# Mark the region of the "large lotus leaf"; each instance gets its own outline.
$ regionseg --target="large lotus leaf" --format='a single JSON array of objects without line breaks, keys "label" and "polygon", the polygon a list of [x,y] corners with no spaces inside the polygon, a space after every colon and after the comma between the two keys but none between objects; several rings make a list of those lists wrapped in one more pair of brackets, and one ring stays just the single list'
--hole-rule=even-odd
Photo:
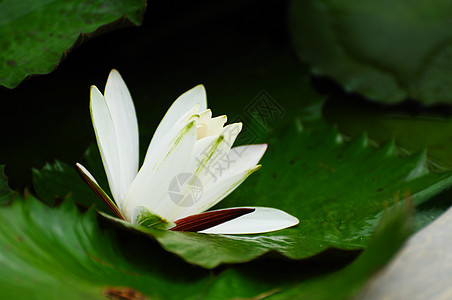
[{"label": "large lotus leaf", "polygon": [[142,0],[131,0],[127,1],[117,0],[96,0],[92,1],[82,0],[39,0],[5,0],[0,2],[0,84],[13,89],[26,77],[31,74],[45,74],[52,71],[75,43],[80,36],[80,41],[86,38],[85,33],[94,34],[100,34],[99,27],[104,26],[102,30],[106,29],[104,25],[117,21],[113,27],[123,26],[127,24],[126,18],[136,25],[140,25],[146,2]]},{"label": "large lotus leaf", "polygon": [[0,207],[0,285],[4,299],[106,299],[130,299],[119,297],[124,294],[132,299],[141,299],[145,296],[151,299],[186,299],[199,298],[202,289],[209,281],[205,273],[198,268],[191,267],[173,256],[168,254],[147,239],[129,233],[124,237],[110,229],[100,229],[94,209],[81,214],[71,200],[67,200],[57,208],[51,208],[30,197],[21,200],[18,196],[11,205]]},{"label": "large lotus leaf", "polygon": [[446,0],[432,1],[417,0],[408,2],[387,0],[379,1],[366,0],[356,1],[294,0],[290,9],[290,25],[294,46],[300,58],[312,65],[312,70],[315,74],[331,76],[342,84],[346,90],[361,93],[372,99],[387,102],[400,101],[406,98],[414,98],[426,103],[439,102],[452,102],[452,92],[450,81],[452,74],[452,36],[451,25],[452,3]]},{"label": "large lotus leaf", "polygon": [[287,290],[277,294],[269,299],[291,299],[295,298],[310,299],[350,299],[356,297],[365,286],[371,276],[373,275],[387,263],[404,243],[411,232],[411,228],[409,220],[409,211],[402,205],[392,209],[387,215],[384,215],[379,226],[367,248],[360,257],[347,267],[335,273],[312,279],[307,280]]},{"label": "large lotus leaf", "polygon": [[[3,297],[13,299],[106,299],[224,299],[258,295],[270,295],[283,296],[287,293],[301,292],[310,294],[309,284],[313,281],[319,288],[332,285],[336,288],[329,293],[339,292],[349,295],[356,293],[375,271],[383,265],[396,249],[406,234],[406,207],[401,205],[386,214],[369,247],[360,258],[342,271],[334,273],[338,266],[342,268],[351,259],[339,259],[340,263],[327,262],[325,267],[316,262],[310,265],[303,262],[291,263],[268,260],[227,270],[216,276],[210,272],[188,265],[164,251],[145,236],[132,232],[99,226],[94,209],[81,214],[69,198],[56,208],[51,208],[30,197],[24,199],[16,197],[10,206],[0,206],[0,216],[2,220],[0,227],[0,285]],[[6,182],[3,177],[0,182]]]},{"label": "large lotus leaf", "polygon": [[[214,267],[222,263],[233,263],[246,262],[269,252],[275,252],[293,259],[301,259],[310,257],[332,247],[343,249],[362,249],[366,247],[384,208],[409,194],[417,206],[452,185],[451,173],[432,174],[427,167],[425,152],[412,156],[400,157],[394,144],[390,143],[378,149],[371,147],[367,138],[363,136],[349,143],[345,142],[340,134],[333,128],[313,131],[305,130],[298,123],[280,137],[272,134],[268,152],[262,161],[263,167],[257,174],[251,176],[241,187],[220,203],[221,207],[246,206],[266,206],[280,208],[298,217],[301,222],[297,227],[266,234],[237,236],[200,234],[196,233],[140,229],[146,231],[160,242],[165,249],[179,255],[189,262],[208,268]],[[48,177],[48,183],[35,176],[36,191],[40,190],[39,186],[52,185],[52,180]],[[65,185],[69,187],[84,184],[82,180]],[[65,173],[58,173],[61,182]],[[96,197],[93,192],[91,199]]]},{"label": "large lotus leaf", "polygon": [[[324,115],[326,120],[337,125],[340,131],[352,138],[358,137],[362,130],[366,131],[371,139],[378,143],[382,143],[395,138],[397,145],[406,153],[416,153],[427,147],[427,156],[433,166],[450,169],[452,165],[452,119],[438,114],[439,108],[423,108],[419,111],[419,106],[408,103],[402,106],[389,107],[366,102],[345,100],[340,96],[327,102],[324,108]],[[452,204],[451,190],[417,207],[414,222],[416,228],[420,228],[437,217]],[[402,107],[412,112],[401,111]],[[416,109],[413,114],[413,105]]]},{"label": "large lotus leaf", "polygon": [[[371,240],[368,247],[356,260],[344,267],[337,264],[338,261],[346,261],[345,257],[335,256],[331,253],[326,258],[302,262],[260,262],[260,264],[249,264],[228,270],[218,276],[205,294],[207,299],[230,299],[234,298],[259,299],[351,299],[360,293],[369,280],[376,273],[389,261],[411,233],[410,216],[412,210],[409,205],[398,205],[386,211]],[[335,269],[326,273],[321,270],[322,263],[330,264]],[[312,276],[305,276],[308,272]]]}]

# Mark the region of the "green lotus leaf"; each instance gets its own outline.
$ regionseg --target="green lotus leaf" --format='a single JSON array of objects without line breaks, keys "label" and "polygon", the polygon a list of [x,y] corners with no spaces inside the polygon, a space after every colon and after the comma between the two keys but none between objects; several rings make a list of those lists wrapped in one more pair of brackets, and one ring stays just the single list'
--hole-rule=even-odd
[{"label": "green lotus leaf", "polygon": [[[93,208],[82,214],[69,198],[53,209],[30,196],[23,198],[17,195],[9,206],[0,206],[0,285],[3,297],[14,299],[121,299],[125,298],[137,299],[227,299],[240,297],[267,296],[284,297],[297,293],[311,295],[313,299],[324,299],[327,295],[355,295],[374,273],[386,263],[409,232],[407,226],[409,211],[406,205],[398,205],[384,214],[380,224],[367,249],[357,260],[338,272],[338,267],[345,267],[351,258],[335,259],[330,252],[329,261],[312,260],[314,266],[308,262],[296,262],[268,260],[228,268],[217,274],[187,264],[175,256],[161,249],[158,244],[139,232],[108,226],[108,219],[99,220]],[[326,290],[316,295],[312,293],[317,289]],[[7,181],[3,176],[0,183]],[[148,234],[144,227],[138,227]],[[357,252],[351,252],[353,258]]]},{"label": "green lotus leaf", "polygon": [[129,24],[140,25],[146,2],[142,0],[134,0],[126,1],[116,0],[112,1],[98,0],[93,1],[79,0],[66,1],[62,0],[46,0],[42,1],[32,0],[17,1],[13,0],[0,1],[0,84],[9,88],[14,88],[25,78],[31,74],[46,74],[52,71],[74,46],[91,37],[111,29]]},{"label": "green lotus leaf", "polygon": [[0,284],[3,298],[10,299],[121,299],[116,297],[126,294],[132,295],[138,299],[145,297],[155,299],[198,299],[203,288],[208,284],[209,280],[205,273],[169,255],[147,239],[130,233],[125,236],[117,233],[111,229],[100,229],[95,210],[81,214],[71,200],[66,200],[56,208],[51,208],[30,196],[24,200],[17,196],[11,205],[0,207],[0,219]]},{"label": "green lotus leaf", "polygon": [[[428,168],[425,152],[410,156],[400,156],[393,142],[376,149],[370,145],[368,138],[364,135],[350,142],[345,142],[343,137],[333,127],[313,131],[302,128],[301,124],[296,123],[279,136],[275,134],[270,137],[269,149],[262,162],[263,168],[217,206],[219,208],[241,206],[262,206],[279,208],[299,218],[301,223],[296,227],[266,234],[252,235],[215,235],[147,229],[126,223],[112,217],[119,225],[145,232],[158,241],[165,249],[178,255],[189,262],[207,268],[212,268],[224,263],[237,263],[246,262],[271,252],[296,260],[308,258],[332,248],[347,250],[353,250],[366,248],[384,209],[409,195],[416,205],[420,205],[452,185],[451,172],[433,173]],[[51,173],[46,181],[39,180],[39,171],[35,171],[35,186],[39,196],[44,199],[49,197],[50,193],[39,195],[39,190],[50,190],[55,183],[64,181],[64,177],[74,178],[70,173],[75,172],[72,167],[67,167],[65,172],[56,174],[60,179],[51,180]],[[81,180],[66,182],[59,190],[68,192],[85,183]],[[93,192],[89,199],[94,202],[96,197]]]},{"label": "green lotus leaf", "polygon": [[[411,220],[412,208],[411,203],[407,201],[406,205],[398,205],[386,210],[366,250],[356,259],[344,267],[338,261],[347,261],[346,257],[337,256],[332,253],[317,259],[313,262],[264,262],[252,265],[244,265],[234,269],[229,269],[218,276],[206,293],[206,298],[221,299],[241,298],[266,299],[310,299],[314,300],[327,299],[352,299],[358,295],[374,275],[389,262],[396,252],[403,244],[411,232]],[[334,267],[328,272],[322,271],[324,263]]]}]

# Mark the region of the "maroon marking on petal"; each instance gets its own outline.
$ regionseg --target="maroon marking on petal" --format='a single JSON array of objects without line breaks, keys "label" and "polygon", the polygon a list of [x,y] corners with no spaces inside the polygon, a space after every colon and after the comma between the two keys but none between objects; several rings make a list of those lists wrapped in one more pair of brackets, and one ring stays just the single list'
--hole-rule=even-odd
[{"label": "maroon marking on petal", "polygon": [[82,178],[88,185],[96,194],[120,219],[124,220],[124,218],[121,213],[118,209],[110,200],[105,198],[102,193],[97,186],[93,184],[86,174],[84,174],[82,170],[77,166],[76,167],[76,168],[79,174]]},{"label": "maroon marking on petal", "polygon": [[173,222],[177,225],[169,230],[174,231],[183,231],[196,232],[204,230],[218,225],[223,223],[237,218],[244,215],[254,212],[256,210],[253,208],[235,208],[233,209],[227,209],[207,212],[199,214],[189,216],[175,221]]}]

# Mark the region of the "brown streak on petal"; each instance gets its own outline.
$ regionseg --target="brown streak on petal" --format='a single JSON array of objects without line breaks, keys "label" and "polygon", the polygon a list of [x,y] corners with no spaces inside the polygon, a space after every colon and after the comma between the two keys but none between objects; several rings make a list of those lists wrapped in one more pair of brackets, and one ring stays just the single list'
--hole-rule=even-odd
[{"label": "brown streak on petal", "polygon": [[254,212],[256,210],[253,208],[237,208],[233,209],[227,209],[207,212],[186,217],[175,221],[176,226],[170,229],[172,231],[183,231],[196,232],[204,230],[218,225],[223,223],[237,218],[244,215]]}]

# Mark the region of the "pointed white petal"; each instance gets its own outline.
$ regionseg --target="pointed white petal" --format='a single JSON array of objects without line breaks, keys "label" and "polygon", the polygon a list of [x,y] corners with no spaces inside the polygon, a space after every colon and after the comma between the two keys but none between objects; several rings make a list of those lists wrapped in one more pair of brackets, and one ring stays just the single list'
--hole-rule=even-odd
[{"label": "pointed white petal", "polygon": [[[223,156],[221,160],[217,163],[216,168],[212,169],[213,174],[211,175],[220,180],[225,179],[234,175],[240,173],[257,165],[260,160],[264,154],[267,148],[267,144],[257,144],[255,145],[248,145],[235,147],[230,150],[227,155]],[[208,183],[208,185],[215,185],[217,181],[213,181]]]},{"label": "pointed white petal", "polygon": [[90,108],[93,125],[104,168],[107,176],[109,185],[114,199],[118,202],[121,197],[121,187],[120,164],[118,150],[118,146],[114,124],[112,117],[104,97],[96,87],[92,85],[91,90],[91,95]]},{"label": "pointed white petal", "polygon": [[[220,136],[211,136],[197,141],[196,145],[192,154],[188,158],[189,163],[183,172],[193,174],[196,179],[194,182],[195,186],[195,190],[198,190],[198,185],[202,186],[202,193],[197,193],[196,201],[188,207],[180,207],[172,212],[173,218],[179,218],[202,212],[212,205],[210,203],[216,203],[219,197],[224,197],[223,194],[227,195],[251,173],[245,171],[245,174],[237,174],[237,178],[229,180],[234,180],[234,182],[229,182],[225,184],[226,186],[221,185],[216,189],[216,193],[204,193],[204,187],[208,186],[210,182],[217,180],[213,172],[219,162],[222,158],[230,149],[242,127],[242,123],[236,123],[226,126]],[[185,189],[187,194],[193,194],[193,189]],[[199,209],[206,207],[203,211]],[[218,193],[222,193],[220,196]]]},{"label": "pointed white petal", "polygon": [[194,214],[201,213],[209,209],[218,203],[226,197],[232,192],[252,174],[260,168],[257,164],[267,149],[267,144],[258,144],[254,145],[250,145],[235,147],[231,149],[227,156],[223,158],[212,168],[204,170],[215,180],[207,181],[203,187],[203,193],[199,201],[189,208],[178,213],[177,218],[178,219]]},{"label": "pointed white petal", "polygon": [[219,134],[223,129],[224,124],[227,122],[227,117],[226,115],[222,115],[211,119],[209,120],[208,129],[207,135],[210,135]]},{"label": "pointed white petal", "polygon": [[251,234],[275,231],[290,227],[298,224],[299,220],[295,217],[283,211],[277,209],[264,207],[254,207],[255,211],[232,220],[213,227],[199,232],[201,233],[220,234]]},{"label": "pointed white petal", "polygon": [[250,175],[259,169],[261,165],[258,165],[229,177],[223,179],[204,187],[201,195],[197,202],[183,210],[179,209],[175,219],[180,219],[194,214],[198,214],[204,212],[218,203],[232,192]]},{"label": "pointed white petal", "polygon": [[104,95],[113,123],[115,129],[118,151],[120,169],[119,167],[120,193],[119,197],[115,195],[116,201],[121,202],[124,198],[130,184],[138,172],[138,151],[138,128],[136,114],[133,102],[127,86],[121,77],[118,71],[112,70],[108,78]]},{"label": "pointed white petal", "polygon": [[[210,136],[197,141],[191,153],[186,153],[184,164],[184,169],[180,173],[192,174],[197,179],[193,183],[196,185],[194,189],[199,189],[198,185],[204,186],[210,181],[215,180],[210,169],[213,169],[217,161],[221,159],[221,156],[228,152],[230,148],[241,129],[242,123],[235,123],[224,128],[221,136]],[[206,198],[210,193],[195,198],[196,202],[190,207],[179,205],[163,216],[172,222],[176,217],[182,214],[186,216],[190,214],[199,212],[198,206],[204,207],[209,206],[212,202],[216,202],[221,195],[214,194],[214,198]],[[225,189],[232,191],[231,185],[236,185],[242,182],[250,173],[248,171],[238,175],[234,182],[229,183],[221,192],[226,193]],[[187,196],[192,195],[193,191],[189,185],[184,191]],[[156,151],[153,155],[158,152],[166,153],[167,151]],[[145,166],[149,162],[145,161]],[[163,146],[166,143],[162,142]],[[162,208],[158,207],[159,211]]]},{"label": "pointed white petal", "polygon": [[[149,146],[143,165],[154,169],[160,164],[167,155],[170,150],[174,147],[174,141],[179,138],[181,133],[188,124],[193,121],[197,121],[199,117],[196,113],[198,109],[199,105],[195,105],[192,109],[188,111],[185,115],[176,122],[173,125],[169,132],[159,140],[158,144],[155,144],[155,146],[151,151],[151,146]],[[190,157],[190,153],[188,153],[186,157]]]},{"label": "pointed white petal", "polygon": [[84,166],[79,163],[76,163],[76,167],[79,172],[81,176],[85,181],[101,200],[103,200],[106,205],[121,219],[124,219],[117,205],[116,204],[99,185],[93,176]]},{"label": "pointed white petal", "polygon": [[[209,145],[205,149],[205,150],[198,153],[193,153],[191,160],[192,161],[190,165],[193,169],[188,169],[187,172],[192,172],[201,180],[204,186],[207,186],[210,182],[218,180],[215,174],[215,170],[221,165],[223,160],[230,150],[236,138],[240,132],[242,127],[242,123],[235,123],[229,125],[224,128],[219,136]],[[211,140],[211,137],[206,138]]]},{"label": "pointed white petal", "polygon": [[199,108],[195,113],[199,111],[202,112],[207,109],[207,100],[205,88],[203,85],[199,85],[180,95],[176,100],[171,106],[160,123],[153,136],[146,155],[146,161],[150,153],[154,152],[160,142],[164,137],[164,136],[170,132],[176,122],[177,122],[189,111],[196,105],[199,104]]},{"label": "pointed white petal", "polygon": [[121,209],[126,219],[131,222],[136,222],[132,218],[134,210],[137,206],[144,206],[153,213],[167,220],[172,221],[171,213],[179,206],[168,197],[170,183],[176,176],[182,173],[188,163],[188,158],[193,150],[196,140],[196,120],[193,120],[180,130],[178,134],[168,144],[168,148],[163,159],[159,161],[155,164],[151,164],[152,161],[145,162],[135,179],[131,185]]},{"label": "pointed white petal", "polygon": [[93,182],[94,184],[99,185],[95,178],[94,177],[84,166],[77,162],[76,165],[80,172],[81,172]]},{"label": "pointed white petal", "polygon": [[[235,141],[235,140],[241,131],[243,127],[243,124],[240,122],[236,123],[234,123],[230,124],[223,128],[222,132],[221,134],[225,136],[225,140],[229,143],[229,149],[230,149]],[[220,116],[222,117],[217,117],[220,118],[224,118],[227,116]]]},{"label": "pointed white petal", "polygon": [[212,113],[210,109],[208,109],[198,114],[200,115],[199,122],[198,139],[213,135],[219,135],[223,131],[223,127],[227,120],[227,116],[224,115],[213,118],[212,117]]},{"label": "pointed white petal", "polygon": [[208,132],[209,130],[208,125],[211,118],[212,114],[210,109],[208,109],[200,113],[199,114],[199,118],[198,125],[197,138],[198,140],[202,139],[208,136]]},{"label": "pointed white petal", "polygon": [[199,123],[204,123],[208,122],[211,118],[212,117],[212,113],[210,109],[207,109],[203,111],[201,110],[199,114]]}]

